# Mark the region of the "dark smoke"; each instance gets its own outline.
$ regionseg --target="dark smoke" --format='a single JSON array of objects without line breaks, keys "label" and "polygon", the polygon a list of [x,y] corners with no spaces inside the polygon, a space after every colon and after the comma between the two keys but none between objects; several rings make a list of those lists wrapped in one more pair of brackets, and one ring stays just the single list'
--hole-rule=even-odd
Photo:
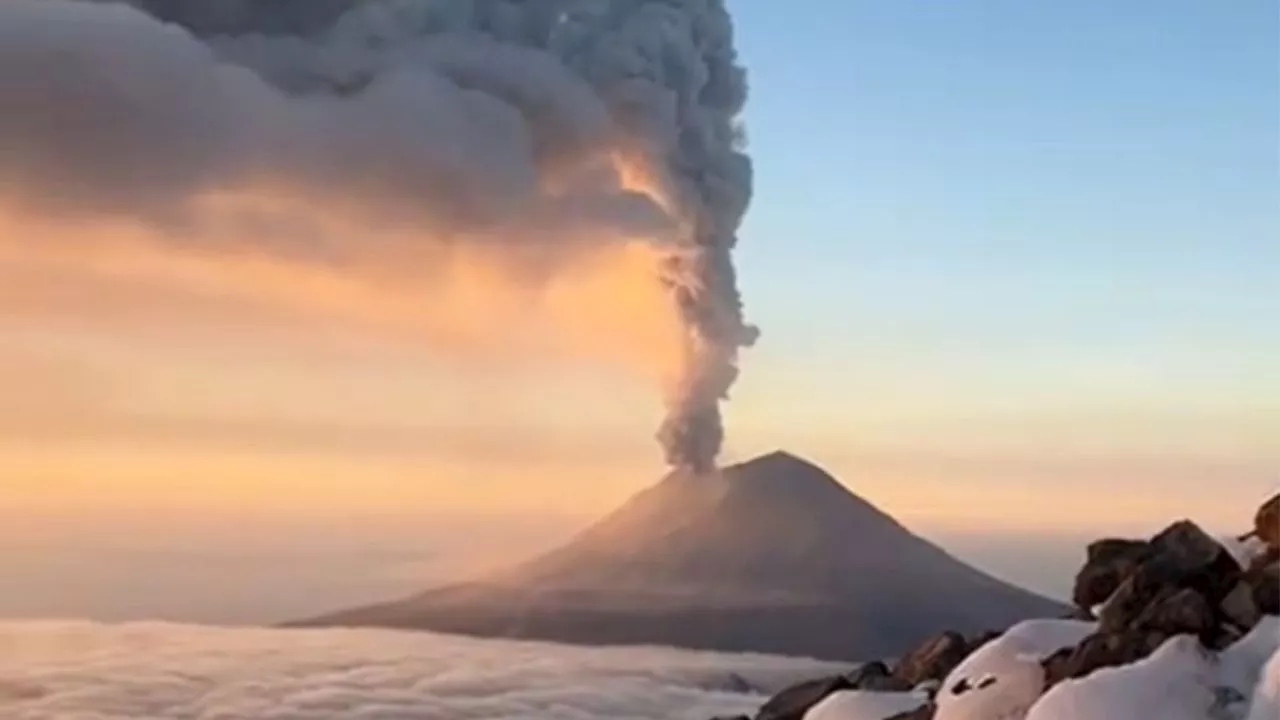
[{"label": "dark smoke", "polygon": [[[280,104],[260,91],[224,83],[225,66],[200,67],[202,60],[178,38],[153,32],[190,68],[143,67],[166,59],[134,51],[138,74],[161,80],[130,88],[132,98],[158,91],[153,103],[142,100],[136,133],[123,128],[134,109],[100,88],[66,65],[59,84],[0,70],[0,92],[74,107],[70,114],[37,107],[27,120],[0,120],[0,141],[20,141],[26,150],[0,157],[0,191],[20,185],[14,175],[29,170],[117,210],[228,183],[266,169],[294,177],[331,176],[340,169],[366,177],[359,191],[395,200],[390,206],[427,206],[430,216],[468,227],[512,225],[585,229],[598,224],[635,229],[662,225],[655,214],[676,225],[663,276],[687,328],[684,369],[666,398],[669,412],[658,434],[670,464],[699,471],[712,470],[724,436],[720,407],[737,375],[738,350],[755,342],[756,330],[745,322],[731,255],[753,185],[738,118],[747,98],[746,76],[735,55],[732,21],[721,0],[130,0],[136,8],[199,37],[221,62],[250,69],[290,102]],[[632,193],[591,182],[591,160],[602,146],[621,153],[662,207],[660,213]],[[5,0],[20,7],[9,24],[38,21],[36,5],[48,9],[108,0]],[[56,136],[42,144],[48,121],[54,115],[80,118],[71,147]],[[549,175],[568,178],[569,189],[549,194],[537,189]],[[200,143],[171,138],[183,122],[200,128]],[[438,138],[428,142],[393,142],[372,133]],[[128,183],[117,182],[122,167],[135,168]],[[41,55],[3,57],[0,61],[38,60]],[[123,32],[103,42],[132,43]],[[325,113],[293,113],[299,104]],[[109,112],[105,128],[94,109]]]}]

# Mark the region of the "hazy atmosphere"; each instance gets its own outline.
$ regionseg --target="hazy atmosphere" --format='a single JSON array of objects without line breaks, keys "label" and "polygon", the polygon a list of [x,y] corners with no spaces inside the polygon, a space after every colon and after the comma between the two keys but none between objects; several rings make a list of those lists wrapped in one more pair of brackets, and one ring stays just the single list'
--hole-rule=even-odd
[{"label": "hazy atmosphere", "polygon": [[[714,458],[720,411],[726,428],[722,462],[780,448],[801,452],[903,523],[999,576],[1062,598],[1066,570],[1098,532],[1150,534],[1172,517],[1193,517],[1215,531],[1236,528],[1276,484],[1280,468],[1280,306],[1275,131],[1277,18],[1273,2],[1074,3],[1034,8],[1011,0],[961,5],[826,1],[778,21],[778,3],[741,0],[732,4],[742,62],[751,68],[746,142],[754,162],[754,201],[737,235],[737,283],[750,321],[761,329],[726,404],[716,402],[751,334],[715,262],[670,268],[715,309],[677,317],[646,280],[662,244],[637,235],[689,232],[679,202],[655,202],[642,151],[616,140],[610,195],[574,174],[573,161],[591,166],[597,141],[586,125],[582,137],[557,136],[566,163],[558,177],[581,212],[560,224],[562,205],[466,204],[407,208],[379,181],[428,195],[438,178],[394,166],[395,146],[365,170],[378,175],[367,185],[323,186],[337,159],[312,151],[335,138],[320,120],[287,158],[296,165],[264,178],[255,168],[191,165],[140,175],[137,188],[111,181],[122,160],[107,151],[90,172],[113,191],[44,202],[69,187],[58,137],[41,157],[39,127],[0,123],[29,142],[0,173],[0,615],[265,622],[400,593],[490,567],[566,537],[666,471],[664,459],[695,464]],[[291,201],[330,204],[309,231],[334,240],[334,257],[302,257],[285,243],[266,251],[223,253],[228,238],[248,226],[212,223],[207,217],[159,217],[157,189],[205,180],[188,167],[249,180],[210,200],[246,210],[241,220],[291,221]],[[69,40],[54,20],[24,32],[30,2],[0,9],[0,85],[8,93],[34,92],[11,60]],[[195,43],[137,16],[105,26],[155,43],[134,47],[119,67],[136,69],[156,52],[205,63]],[[530,264],[490,263],[495,245],[471,237],[537,213],[547,237],[526,238]],[[363,225],[374,210],[459,233],[439,266],[438,248]],[[253,111],[220,118],[230,127],[271,128],[282,110],[252,91]],[[419,259],[439,273],[432,293],[405,290],[419,278],[400,275],[400,260]],[[469,178],[484,197],[517,181],[516,170]],[[163,124],[181,118],[158,110],[159,138],[182,144]],[[103,217],[124,207],[144,220],[123,224]],[[172,241],[193,226],[208,234]]]}]

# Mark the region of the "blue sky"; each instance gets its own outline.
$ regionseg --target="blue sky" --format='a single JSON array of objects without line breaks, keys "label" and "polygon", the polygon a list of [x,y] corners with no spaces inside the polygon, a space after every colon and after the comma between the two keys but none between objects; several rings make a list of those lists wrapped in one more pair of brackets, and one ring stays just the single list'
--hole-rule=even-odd
[{"label": "blue sky", "polygon": [[813,355],[910,361],[925,371],[964,378],[967,368],[1072,385],[1072,374],[1118,375],[1118,385],[1139,374],[1179,396],[1181,404],[1249,407],[1280,398],[1272,370],[1280,355],[1274,317],[1280,306],[1280,215],[1277,211],[1280,62],[1280,13],[1273,2],[932,2],[821,0],[790,11],[766,0],[740,0],[732,5],[753,87],[747,127],[757,165],[757,193],[738,253],[749,311],[767,334],[755,356]]}]

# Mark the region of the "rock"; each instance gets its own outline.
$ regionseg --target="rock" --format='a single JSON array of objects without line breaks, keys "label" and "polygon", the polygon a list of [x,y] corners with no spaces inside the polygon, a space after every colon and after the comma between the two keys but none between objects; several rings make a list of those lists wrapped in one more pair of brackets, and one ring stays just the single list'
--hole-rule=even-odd
[{"label": "rock", "polygon": [[1251,568],[1246,578],[1252,589],[1254,604],[1260,613],[1266,615],[1280,615],[1280,562],[1274,562],[1269,565]]},{"label": "rock", "polygon": [[1255,515],[1254,523],[1256,536],[1273,549],[1280,549],[1280,494],[1277,494],[1262,504]]},{"label": "rock", "polygon": [[710,719],[713,720],[752,720],[748,716],[742,715],[738,715],[736,716],[718,716]]},{"label": "rock", "polygon": [[1093,607],[1104,602],[1113,594],[1123,581],[1138,565],[1148,552],[1148,543],[1141,541],[1112,538],[1096,541],[1088,546],[1086,563],[1077,575],[1073,592],[1073,602],[1091,619],[1090,611]]},{"label": "rock", "polygon": [[[992,630],[975,637],[968,642],[968,650],[970,655],[990,642],[1003,636],[1004,632]],[[1067,618],[1070,619],[1079,619],[1077,618]],[[1084,618],[1090,620],[1093,618]]]},{"label": "rock", "polygon": [[1183,520],[1168,527],[1150,541],[1151,555],[1140,564],[1151,579],[1159,583],[1198,590],[1210,603],[1216,605],[1233,589],[1243,573],[1242,569],[1228,550],[1192,522]]},{"label": "rock", "polygon": [[1141,631],[1155,631],[1166,636],[1185,634],[1195,635],[1203,640],[1208,640],[1216,628],[1216,618],[1212,605],[1198,592],[1190,587],[1181,590],[1163,589],[1129,625],[1130,629]]},{"label": "rock", "polygon": [[1247,580],[1239,582],[1235,587],[1220,604],[1221,614],[1241,629],[1248,630],[1253,628],[1261,618],[1261,613],[1257,605],[1254,594],[1254,589]]},{"label": "rock", "polygon": [[1119,633],[1098,633],[1087,638],[1076,648],[1055,654],[1041,663],[1045,670],[1046,686],[1050,687],[1064,680],[1086,677],[1097,669],[1129,664],[1147,657],[1167,639],[1158,632],[1127,631]]},{"label": "rock", "polygon": [[1244,573],[1226,548],[1191,522],[1183,521],[1169,527],[1151,540],[1146,553],[1099,610],[1100,630],[1109,633],[1118,633],[1125,630],[1146,612],[1143,628],[1166,629],[1171,633],[1192,632],[1203,635],[1207,630],[1201,627],[1203,619],[1198,600],[1183,594],[1180,606],[1167,606],[1149,611],[1149,606],[1158,601],[1166,602],[1181,590],[1191,590],[1209,605],[1209,617],[1239,582]]},{"label": "rock", "polygon": [[894,671],[894,676],[904,680],[911,686],[930,680],[942,680],[969,654],[970,648],[965,638],[957,632],[945,632],[929,640],[905,656],[898,664]]},{"label": "rock", "polygon": [[906,680],[893,675],[890,670],[883,662],[873,661],[862,665],[858,668],[845,676],[848,681],[854,689],[869,691],[888,692],[905,692],[912,689],[914,685]]},{"label": "rock", "polygon": [[855,689],[845,676],[833,676],[805,682],[792,686],[778,693],[765,703],[757,714],[755,720],[802,720],[809,710],[830,695],[838,691]]},{"label": "rock", "polygon": [[887,719],[888,720],[933,720],[937,711],[936,706],[931,703],[923,706],[915,710],[900,714]]},{"label": "rock", "polygon": [[1139,568],[1130,573],[1108,600],[1099,613],[1099,629],[1105,633],[1117,633],[1125,631],[1144,609],[1155,600],[1163,587],[1143,568]]}]

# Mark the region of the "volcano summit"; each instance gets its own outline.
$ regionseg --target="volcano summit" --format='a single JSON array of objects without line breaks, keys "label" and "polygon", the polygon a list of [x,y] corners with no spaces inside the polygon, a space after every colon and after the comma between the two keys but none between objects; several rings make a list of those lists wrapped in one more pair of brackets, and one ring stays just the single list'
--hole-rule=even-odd
[{"label": "volcano summit", "polygon": [[1057,603],[1002,582],[955,559],[854,494],[821,469],[795,456],[777,452],[700,477],[676,470],[561,547],[509,570],[476,580],[432,590],[398,601],[340,612],[299,623],[304,626],[373,626],[588,644],[655,644],[704,649],[763,652],[846,660],[897,654],[944,626],[968,633],[1006,627],[1020,620],[1063,612]]}]

